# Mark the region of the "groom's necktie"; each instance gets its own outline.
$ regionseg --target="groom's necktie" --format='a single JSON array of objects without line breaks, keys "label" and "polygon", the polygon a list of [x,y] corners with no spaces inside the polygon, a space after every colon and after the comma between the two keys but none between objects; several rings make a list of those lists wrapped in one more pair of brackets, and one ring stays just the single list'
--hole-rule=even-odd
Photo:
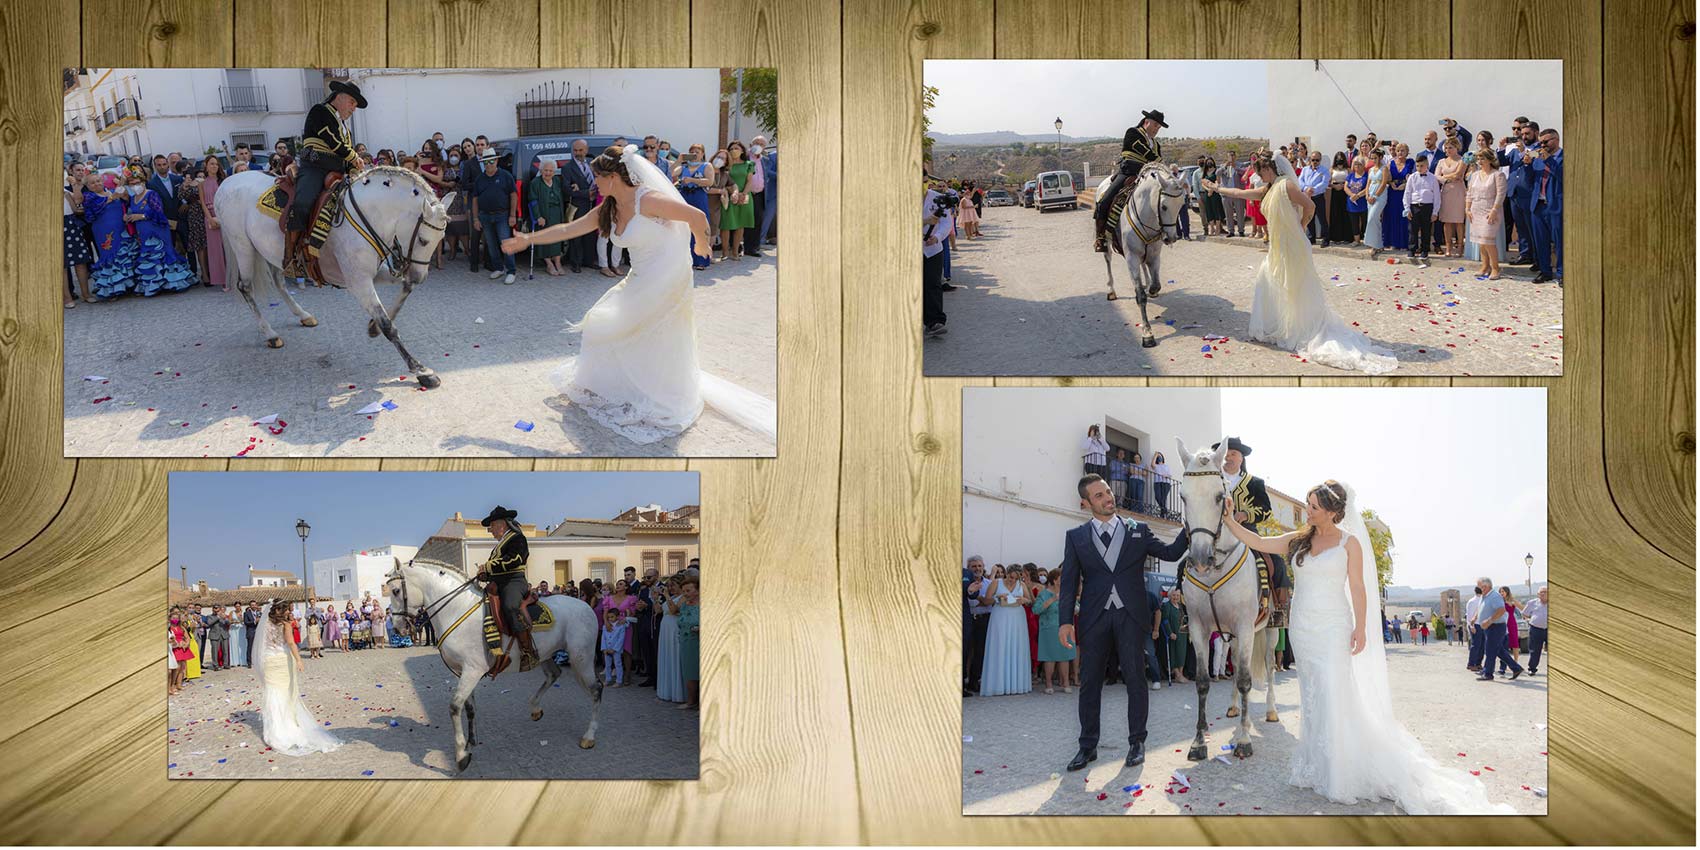
[{"label": "groom's necktie", "polygon": [[1107,548],[1110,544],[1113,536],[1111,532],[1106,530],[1107,531],[1101,531],[1099,536],[1101,540]]}]

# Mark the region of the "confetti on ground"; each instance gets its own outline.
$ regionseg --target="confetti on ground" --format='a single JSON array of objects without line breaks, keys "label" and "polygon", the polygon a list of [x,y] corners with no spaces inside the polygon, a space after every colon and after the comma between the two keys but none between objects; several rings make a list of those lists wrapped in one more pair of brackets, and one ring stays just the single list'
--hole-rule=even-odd
[{"label": "confetti on ground", "polygon": [[530,432],[535,427],[533,423],[522,420],[515,422],[514,428],[526,432]]}]

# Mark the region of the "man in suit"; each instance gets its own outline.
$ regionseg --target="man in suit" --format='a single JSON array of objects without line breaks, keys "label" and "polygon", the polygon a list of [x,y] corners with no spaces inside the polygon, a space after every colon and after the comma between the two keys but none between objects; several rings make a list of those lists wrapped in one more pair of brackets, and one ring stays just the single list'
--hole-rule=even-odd
[{"label": "man in suit", "polygon": [[771,188],[766,169],[766,138],[758,134],[752,140],[748,155],[752,159],[753,164],[749,186],[749,194],[752,200],[755,226],[745,229],[745,254],[755,257],[762,257],[762,226],[768,215],[767,210],[774,195],[767,191]]},{"label": "man in suit", "polygon": [[1535,264],[1539,272],[1534,283],[1548,282],[1562,277],[1563,154],[1557,130],[1548,128],[1539,132],[1539,144],[1534,150],[1524,152],[1525,175],[1529,182],[1530,221]]},{"label": "man in suit", "polygon": [[[1246,206],[1244,200],[1223,195],[1221,199],[1224,206],[1226,218],[1223,224],[1223,233],[1224,237],[1245,236],[1244,227]],[[1224,167],[1218,169],[1218,178],[1215,182],[1221,187],[1235,189],[1244,188],[1238,161],[1237,150],[1230,149]]]},{"label": "man in suit", "polygon": [[[573,159],[564,167],[562,176],[566,183],[568,204],[571,208],[568,215],[568,221],[588,213],[594,204],[594,175],[592,171],[587,140],[577,139],[572,144]],[[596,256],[596,234],[595,231],[568,241],[566,251],[569,267],[575,273],[581,272],[584,267],[596,268],[598,264]]]},{"label": "man in suit", "polygon": [[229,637],[230,617],[223,607],[215,607],[213,614],[207,624],[208,640],[211,647],[211,653],[206,660],[211,670],[221,670],[230,668]]},{"label": "man in suit", "polygon": [[181,254],[183,250],[182,238],[178,235],[181,204],[177,194],[185,176],[172,172],[170,160],[165,156],[156,154],[152,161],[152,171],[146,184],[149,189],[159,196],[167,218],[175,249]]},{"label": "man in suit", "polygon": [[241,615],[245,627],[244,632],[244,639],[246,646],[245,658],[248,660],[246,666],[251,668],[254,666],[253,651],[253,641],[261,621],[261,611],[257,602],[251,602]]},{"label": "man in suit", "polygon": [[[1250,474],[1244,467],[1244,459],[1252,450],[1236,437],[1228,437],[1228,449],[1223,458],[1224,480],[1235,501],[1235,518],[1243,527],[1256,532],[1258,524],[1273,516],[1273,506],[1263,479]],[[1285,605],[1291,592],[1284,563],[1279,556],[1256,553],[1265,577],[1261,585],[1270,587],[1273,604]],[[1212,444],[1212,450],[1216,450],[1222,443]]]},{"label": "man in suit", "polygon": [[1533,227],[1530,216],[1532,206],[1529,193],[1531,185],[1528,173],[1528,164],[1538,143],[1539,126],[1537,122],[1527,120],[1522,127],[1521,134],[1513,146],[1501,151],[1499,158],[1501,167],[1509,168],[1507,176],[1507,193],[1510,201],[1514,223],[1518,233],[1518,258],[1507,261],[1506,265],[1534,265],[1532,242]]},{"label": "man in suit", "polygon": [[776,241],[772,234],[776,214],[778,197],[777,176],[777,150],[770,148],[758,156],[764,175],[765,185],[765,203],[763,215],[760,221],[759,230],[760,243],[772,246]]},{"label": "man in suit", "polygon": [[[1142,659],[1156,612],[1149,610],[1143,567],[1148,556],[1173,561],[1185,554],[1188,543],[1183,535],[1168,543],[1159,542],[1148,527],[1117,515],[1111,488],[1098,474],[1088,474],[1076,486],[1081,505],[1093,518],[1066,533],[1061,570],[1060,610],[1066,622],[1079,598],[1079,615],[1059,628],[1059,639],[1065,647],[1080,647],[1082,685],[1078,704],[1081,729],[1078,752],[1067,766],[1071,772],[1082,769],[1097,758],[1101,696],[1109,653],[1113,647],[1120,659]],[[1143,763],[1149,695],[1137,674],[1127,675],[1129,751],[1125,761],[1128,767]]]},{"label": "man in suit", "polygon": [[963,575],[964,601],[966,608],[964,647],[965,695],[977,695],[980,689],[984,662],[984,653],[991,607],[987,601],[992,586],[986,577],[984,560],[980,555],[969,557]]}]

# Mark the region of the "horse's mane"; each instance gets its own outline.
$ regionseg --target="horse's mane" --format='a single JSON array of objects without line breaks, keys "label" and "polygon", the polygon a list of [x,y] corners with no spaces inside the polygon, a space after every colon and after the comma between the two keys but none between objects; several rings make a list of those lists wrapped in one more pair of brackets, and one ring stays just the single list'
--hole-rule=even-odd
[{"label": "horse's mane", "polygon": [[421,175],[401,167],[400,166],[375,166],[360,173],[357,177],[358,183],[364,183],[375,177],[410,180],[417,189],[430,193],[428,197],[432,200],[436,200],[435,190]]},{"label": "horse's mane", "polygon": [[428,558],[416,558],[411,559],[410,563],[401,565],[403,566],[411,565],[418,567],[435,568],[459,574],[464,574],[461,569],[449,563],[434,559]]}]

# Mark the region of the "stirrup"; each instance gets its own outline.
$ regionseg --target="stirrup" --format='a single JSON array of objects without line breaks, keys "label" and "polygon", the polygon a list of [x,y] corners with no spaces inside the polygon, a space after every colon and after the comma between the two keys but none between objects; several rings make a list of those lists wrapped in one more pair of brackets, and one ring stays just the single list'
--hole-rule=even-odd
[{"label": "stirrup", "polygon": [[1107,236],[1101,229],[1095,237],[1093,251],[1099,253],[1105,253],[1108,251]]},{"label": "stirrup", "polygon": [[519,670],[522,672],[527,672],[536,668],[539,663],[539,658],[534,654],[522,651]]}]

